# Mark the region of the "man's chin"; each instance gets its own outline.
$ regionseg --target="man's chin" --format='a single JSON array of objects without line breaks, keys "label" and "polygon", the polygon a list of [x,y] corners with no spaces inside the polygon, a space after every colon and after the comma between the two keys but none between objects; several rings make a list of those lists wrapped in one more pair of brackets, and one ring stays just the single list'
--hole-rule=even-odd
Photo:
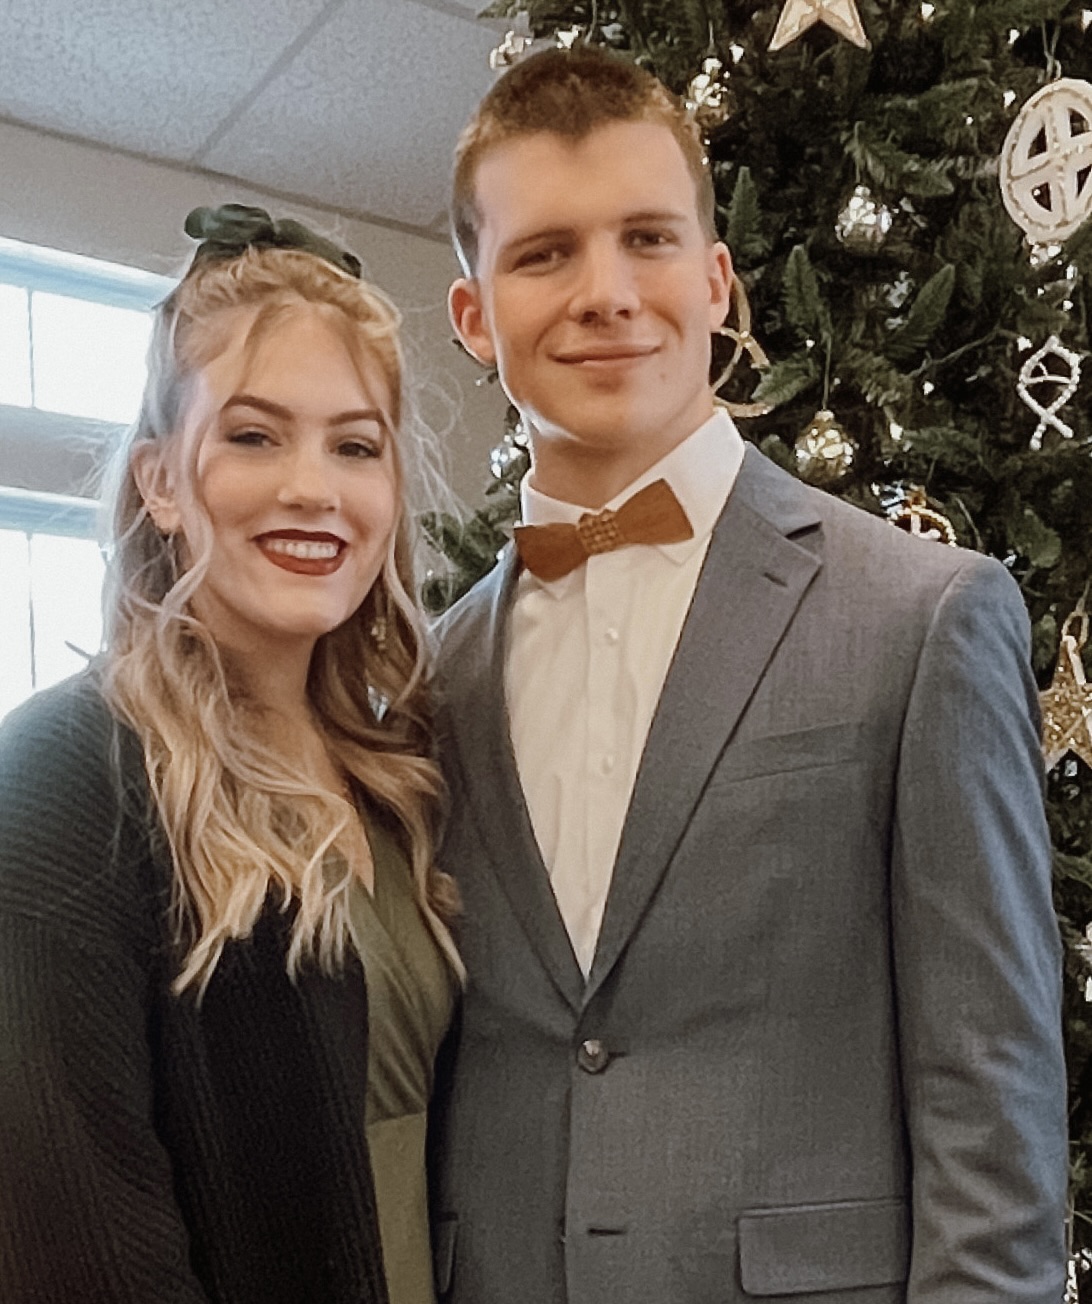
[{"label": "man's chin", "polygon": [[648,396],[629,396],[584,394],[579,403],[532,420],[534,437],[555,442],[570,442],[605,449],[628,446],[635,440],[641,440],[655,428],[650,418],[651,403]]}]

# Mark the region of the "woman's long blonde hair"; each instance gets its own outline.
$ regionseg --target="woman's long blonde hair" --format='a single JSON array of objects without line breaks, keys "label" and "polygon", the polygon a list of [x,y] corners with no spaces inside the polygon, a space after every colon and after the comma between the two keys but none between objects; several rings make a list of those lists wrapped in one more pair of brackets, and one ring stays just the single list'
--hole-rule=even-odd
[{"label": "woman's long blonde hair", "polygon": [[[378,366],[392,394],[393,449],[402,511],[377,581],[354,616],[317,642],[307,679],[311,708],[330,753],[368,803],[393,822],[409,857],[418,900],[439,943],[461,973],[445,923],[455,911],[454,884],[433,865],[433,822],[440,778],[431,758],[422,630],[412,597],[411,518],[405,506],[407,420],[399,313],[380,292],[313,254],[297,249],[251,248],[234,258],[197,261],[157,311],[149,353],[149,374],[139,417],[116,463],[103,687],[106,700],[142,741],[148,779],[173,861],[173,918],[181,958],[174,989],[205,988],[228,940],[249,935],[271,892],[284,910],[295,909],[286,966],[295,975],[309,959],[334,972],[346,958],[354,861],[341,844],[355,815],[345,801],[294,773],[289,760],[263,746],[253,728],[258,717],[210,634],[193,613],[191,601],[208,567],[212,538],[206,515],[202,539],[186,538],[187,565],[180,565],[177,536],[163,537],[148,514],[131,466],[137,445],[179,439],[199,371],[224,349],[231,331],[247,320],[250,348],[286,314],[306,306],[317,308],[341,335],[362,378]],[[188,492],[200,522],[203,513],[194,484],[195,448],[189,465]]]}]

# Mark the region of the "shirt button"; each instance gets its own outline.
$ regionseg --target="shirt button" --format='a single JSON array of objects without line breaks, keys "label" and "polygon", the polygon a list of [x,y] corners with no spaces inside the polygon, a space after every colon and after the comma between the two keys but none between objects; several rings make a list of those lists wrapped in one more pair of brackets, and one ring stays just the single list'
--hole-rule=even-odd
[{"label": "shirt button", "polygon": [[609,1052],[599,1039],[586,1039],[580,1046],[577,1053],[577,1062],[582,1069],[591,1074],[601,1073],[608,1065],[611,1057]]},{"label": "shirt button", "polygon": [[618,629],[614,627],[610,627],[605,630],[604,638],[607,644],[614,645],[618,643],[620,636]]},{"label": "shirt button", "polygon": [[604,775],[608,775],[612,773],[615,766],[615,758],[613,754],[605,754],[601,760],[601,770]]}]

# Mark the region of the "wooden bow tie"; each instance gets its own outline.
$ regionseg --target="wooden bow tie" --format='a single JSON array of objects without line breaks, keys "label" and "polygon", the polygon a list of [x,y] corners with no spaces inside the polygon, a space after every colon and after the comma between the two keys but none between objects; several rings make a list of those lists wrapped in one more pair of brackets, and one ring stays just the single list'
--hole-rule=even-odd
[{"label": "wooden bow tie", "polygon": [[556,523],[538,526],[528,525],[514,527],[514,541],[522,562],[531,573],[541,580],[552,581],[563,577],[581,565],[591,555],[609,552],[629,544],[664,544],[681,542],[693,537],[693,529],[678,499],[666,481],[661,478],[635,494],[616,511],[606,509],[598,513],[584,513],[577,524]]}]

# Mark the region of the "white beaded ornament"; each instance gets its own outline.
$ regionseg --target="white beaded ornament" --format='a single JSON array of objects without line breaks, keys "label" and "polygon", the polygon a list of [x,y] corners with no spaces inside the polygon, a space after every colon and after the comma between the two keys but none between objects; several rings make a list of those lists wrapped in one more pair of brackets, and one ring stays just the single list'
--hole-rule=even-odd
[{"label": "white beaded ornament", "polygon": [[[1044,434],[1049,426],[1065,438],[1073,438],[1074,430],[1057,415],[1060,410],[1075,394],[1079,386],[1081,370],[1081,355],[1063,345],[1056,335],[1052,335],[1021,367],[1016,387],[1019,398],[1041,419],[1029,442],[1033,451],[1041,448]],[[1050,401],[1042,404],[1032,391],[1044,389],[1050,394]],[[1047,360],[1055,360],[1067,370],[1051,370]]]},{"label": "white beaded ornament", "polygon": [[1034,243],[1061,243],[1076,231],[1092,212],[1092,83],[1074,79],[1058,79],[1039,90],[1022,106],[1005,139],[1000,160],[1000,184],[1003,201],[1009,214]]}]

